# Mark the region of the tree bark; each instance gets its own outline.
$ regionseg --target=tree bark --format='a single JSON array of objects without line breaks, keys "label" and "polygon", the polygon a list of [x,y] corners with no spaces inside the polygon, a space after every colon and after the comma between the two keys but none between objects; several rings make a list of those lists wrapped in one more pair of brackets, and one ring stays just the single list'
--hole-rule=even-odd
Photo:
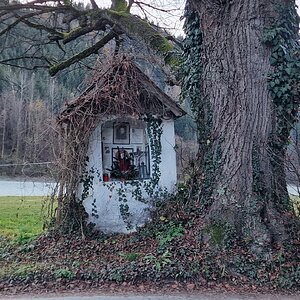
[{"label": "tree bark", "polygon": [[268,76],[272,69],[270,64],[271,48],[262,43],[262,34],[264,29],[271,25],[277,16],[275,5],[283,5],[291,1],[248,0],[230,1],[203,1],[190,0],[190,4],[198,13],[202,35],[202,52],[201,99],[207,103],[211,121],[210,134],[205,142],[208,146],[206,153],[200,153],[205,159],[207,165],[203,168],[204,176],[209,164],[214,165],[208,188],[200,192],[204,195],[210,194],[210,200],[206,220],[208,225],[221,225],[234,230],[242,239],[251,242],[253,253],[264,254],[270,250],[272,244],[283,243],[287,238],[282,221],[282,212],[288,208],[288,196],[283,162],[285,151],[284,146],[275,154],[270,143],[276,136],[276,118],[275,109],[268,86]]}]

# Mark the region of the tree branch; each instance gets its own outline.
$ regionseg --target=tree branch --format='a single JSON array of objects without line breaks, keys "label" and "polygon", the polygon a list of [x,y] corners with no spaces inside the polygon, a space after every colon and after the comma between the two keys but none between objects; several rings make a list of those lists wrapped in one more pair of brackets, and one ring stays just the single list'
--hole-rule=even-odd
[{"label": "tree branch", "polygon": [[63,44],[66,44],[76,39],[77,38],[95,30],[95,28],[93,27],[80,27],[73,30],[69,33],[65,34],[63,40]]},{"label": "tree branch", "polygon": [[[6,6],[1,6],[0,10],[7,11],[14,11],[21,16],[16,16],[17,20],[13,19],[13,23],[6,28],[2,30],[2,34],[8,31],[21,22],[32,28],[50,33],[48,37],[50,41],[61,41],[66,44],[90,32],[98,30],[105,31],[106,25],[110,25],[114,29],[93,46],[58,64],[50,66],[49,72],[53,76],[59,71],[98,51],[101,48],[109,41],[121,33],[124,33],[133,38],[141,40],[159,54],[163,56],[166,63],[172,66],[177,65],[178,59],[172,52],[174,47],[162,33],[155,27],[145,20],[131,14],[126,9],[128,8],[126,0],[114,0],[113,2],[119,10],[105,9],[101,9],[79,10],[70,5],[62,5],[59,0],[51,1],[55,4],[45,5],[50,2],[46,0],[39,0],[21,4],[14,4]],[[80,27],[74,29],[68,33],[61,32],[56,29],[40,23],[37,21],[27,20],[32,16],[39,15],[43,13],[49,13],[55,11],[64,13],[66,17],[71,16],[74,20],[83,17],[87,17],[80,23],[79,19]],[[24,17],[22,13],[27,13],[26,9],[28,9],[28,14]],[[129,4],[131,5],[135,0],[130,0]],[[139,5],[143,2],[137,2]]]},{"label": "tree branch", "polygon": [[105,9],[94,13],[99,18],[107,19],[112,23],[117,25],[121,30],[129,36],[141,39],[153,49],[163,56],[167,56],[165,55],[174,48],[172,44],[159,32],[150,24],[144,20],[143,20],[138,17],[125,12],[118,12],[111,10]]},{"label": "tree branch", "polygon": [[34,23],[25,19],[26,20],[21,20],[23,23],[30,27],[35,29],[47,31],[48,32],[60,39],[63,39],[64,36],[63,33],[60,32],[55,30],[55,29],[40,24]]},{"label": "tree branch", "polygon": [[93,9],[99,9],[98,5],[96,4],[95,0],[90,0],[91,4]]},{"label": "tree branch", "polygon": [[4,6],[0,6],[0,11],[8,11],[6,12],[13,11],[17,11],[23,9],[45,10],[49,10],[48,9],[52,11],[68,11],[73,10],[77,11],[74,7],[70,6],[57,6],[41,5],[37,5],[33,2],[28,2],[30,3],[20,4],[13,4]]},{"label": "tree branch", "polygon": [[81,60],[95,53],[104,46],[111,40],[120,34],[120,32],[116,31],[116,30],[115,26],[110,32],[99,41],[92,46],[88,48],[74,56],[69,59],[50,67],[49,72],[51,76],[54,76],[59,71],[64,69]]},{"label": "tree branch", "polygon": [[165,9],[159,8],[150,4],[148,4],[144,2],[139,1],[135,1],[132,3],[136,4],[141,7],[144,6],[146,6],[152,9],[163,12],[169,12],[178,11],[178,8],[170,9]]},{"label": "tree branch", "polygon": [[[29,21],[26,22],[28,23],[25,23],[26,19],[35,16],[40,15],[45,13],[44,11],[42,12],[33,12],[22,16],[15,14],[16,20],[17,21],[15,21],[7,26],[7,27],[0,32],[0,36],[4,34],[13,28],[17,25],[22,22],[31,27],[38,29],[42,29],[41,27],[44,25],[36,24],[35,24]],[[59,34],[61,34],[53,29],[47,28],[45,25],[43,29],[48,31],[48,33],[51,29],[51,33]],[[40,27],[37,27],[38,26]],[[45,29],[46,28],[48,29]]]},{"label": "tree branch", "polygon": [[44,60],[48,62],[48,60],[43,56],[38,57],[34,57],[31,55],[23,55],[23,56],[6,59],[0,61],[0,64],[16,67],[28,70],[33,70],[41,68],[43,68],[45,69],[49,67],[46,65],[36,65],[32,67],[23,66],[16,64],[10,63],[20,60],[31,59],[31,60],[33,59],[41,61]]}]

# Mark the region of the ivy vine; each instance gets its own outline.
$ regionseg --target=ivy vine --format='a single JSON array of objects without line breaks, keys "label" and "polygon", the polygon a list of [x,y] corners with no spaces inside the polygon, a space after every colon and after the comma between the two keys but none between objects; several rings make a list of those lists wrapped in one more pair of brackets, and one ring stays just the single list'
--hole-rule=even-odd
[{"label": "ivy vine", "polygon": [[207,127],[200,121],[204,119],[204,106],[205,104],[201,96],[201,86],[202,64],[201,60],[202,40],[202,34],[200,30],[200,24],[197,12],[191,11],[188,7],[185,12],[185,18],[184,29],[186,36],[183,42],[183,56],[182,73],[183,77],[182,82],[182,87],[181,98],[186,99],[190,102],[191,108],[194,114],[194,117],[197,125],[199,141],[202,144],[206,144],[201,142],[207,138]]},{"label": "ivy vine", "polygon": [[[271,162],[274,169],[278,168],[278,159],[283,160],[289,140],[290,131],[294,126],[297,121],[300,102],[300,49],[298,40],[299,20],[295,6],[291,3],[290,5],[284,8],[278,8],[278,17],[276,22],[270,27],[266,29],[263,34],[263,41],[267,46],[271,47],[270,63],[273,68],[272,72],[268,75],[269,88],[275,108],[276,118],[276,127],[269,143],[270,151],[272,158]],[[290,210],[290,203],[288,197],[284,199],[279,198],[275,193],[274,195],[278,208]],[[277,171],[282,173],[282,170]]]},{"label": "ivy vine", "polygon": [[147,132],[150,144],[151,155],[152,159],[152,165],[151,182],[153,189],[158,184],[161,174],[161,172],[159,166],[161,162],[161,154],[162,150],[161,141],[161,136],[163,132],[162,124],[162,120],[160,118],[156,118],[151,116],[148,116],[145,120],[147,124]]},{"label": "ivy vine", "polygon": [[[202,167],[200,169],[201,174],[193,174],[190,183],[192,190],[192,194],[198,197],[199,193],[201,193],[201,198],[203,201],[203,206],[205,207],[210,204],[210,197],[214,180],[214,171],[217,167],[218,161],[214,159],[211,151],[212,147],[211,139],[212,117],[212,113],[209,99],[205,98],[201,93],[202,83],[201,78],[203,74],[202,57],[202,43],[203,41],[200,22],[197,12],[187,5],[185,13],[185,21],[184,28],[186,35],[183,44],[184,54],[183,52],[182,76],[183,74],[181,98],[183,99],[187,99],[190,103],[197,129],[199,146],[197,165]],[[199,191],[199,184],[196,182],[197,178],[202,178],[201,191]]]},{"label": "ivy vine", "polygon": [[300,51],[298,39],[299,19],[294,5],[291,5],[284,9],[280,8],[278,20],[271,27],[266,29],[263,35],[263,42],[271,47],[271,52],[270,63],[273,68],[273,72],[269,76],[269,89],[276,108],[277,123],[276,132],[276,136],[272,141],[272,149],[280,149],[288,144],[289,133],[297,120],[300,101]]},{"label": "ivy vine", "polygon": [[78,200],[82,203],[88,197],[90,188],[91,189],[93,189],[93,182],[95,173],[95,169],[93,167],[88,170],[87,169],[87,163],[89,160],[88,156],[87,158],[86,156],[85,166],[85,170],[83,174],[81,175],[80,179],[80,183],[82,183],[82,187],[83,189],[81,195],[81,199]]}]

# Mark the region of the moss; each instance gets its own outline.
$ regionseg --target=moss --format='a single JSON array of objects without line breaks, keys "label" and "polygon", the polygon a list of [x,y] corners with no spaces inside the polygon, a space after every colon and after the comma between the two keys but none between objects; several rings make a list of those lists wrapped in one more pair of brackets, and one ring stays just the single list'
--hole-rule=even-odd
[{"label": "moss", "polygon": [[78,27],[71,30],[72,31],[62,33],[63,39],[67,39],[68,38],[78,31],[82,30],[82,27]]},{"label": "moss", "polygon": [[58,65],[52,65],[49,69],[49,74],[50,76],[54,76],[57,72],[57,69]]},{"label": "moss", "polygon": [[[166,38],[159,34],[151,34],[151,36],[150,45],[157,49],[160,52],[165,53],[172,50],[173,48],[173,47]],[[149,27],[151,26],[149,25],[148,25]]]},{"label": "moss", "polygon": [[178,67],[182,65],[183,61],[181,58],[177,57],[176,56],[171,54],[167,54],[165,58],[165,60],[166,64],[167,64],[172,67]]},{"label": "moss", "polygon": [[[149,44],[155,50],[159,53],[165,56],[169,51],[173,50],[173,46],[167,39],[157,32],[157,30],[152,27],[147,21],[137,18],[129,13],[125,11],[119,11],[109,10],[106,12],[111,16],[113,20],[117,20],[121,26],[123,28],[128,31],[128,34],[132,34],[137,37],[141,38]],[[175,64],[170,58],[166,63],[168,64],[172,61]]]},{"label": "moss", "polygon": [[127,7],[127,2],[124,0],[115,0],[114,3],[115,1],[113,9],[114,10],[118,12],[122,12],[127,11],[128,5]]},{"label": "moss", "polygon": [[124,29],[128,28],[128,33],[134,34],[134,35],[143,39],[149,43],[154,49],[160,52],[165,53],[172,50],[173,46],[167,39],[157,32],[157,30],[152,27],[147,21],[140,19],[132,15],[128,12],[124,11],[106,10],[108,14],[113,20],[117,20],[122,27]]},{"label": "moss", "polygon": [[107,9],[107,13],[112,16],[118,20],[120,20],[121,17],[129,17],[130,15],[130,13],[126,11],[117,11],[109,9],[108,11]]},{"label": "moss", "polygon": [[133,35],[138,38],[143,40],[149,44],[153,49],[162,54],[165,55],[174,48],[172,44],[161,34],[147,21],[139,18],[131,14],[126,10],[105,9],[92,13],[92,17],[96,19],[105,17],[109,19],[113,22],[120,26],[123,31],[129,35]]},{"label": "moss", "polygon": [[209,236],[212,243],[213,244],[219,246],[223,244],[225,239],[226,233],[226,229],[225,231],[226,226],[223,226],[225,225],[220,223],[217,223],[209,225],[205,228],[205,234],[206,232]]}]

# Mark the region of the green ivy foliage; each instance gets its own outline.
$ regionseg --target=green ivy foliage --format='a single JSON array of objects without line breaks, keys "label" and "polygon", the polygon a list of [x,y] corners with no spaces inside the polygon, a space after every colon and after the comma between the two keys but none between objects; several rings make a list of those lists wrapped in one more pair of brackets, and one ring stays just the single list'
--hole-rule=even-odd
[{"label": "green ivy foliage", "polygon": [[279,17],[276,23],[265,31],[263,37],[263,42],[271,47],[271,52],[270,63],[273,68],[272,72],[269,76],[269,89],[276,108],[277,124],[276,133],[276,137],[272,142],[272,149],[280,149],[287,146],[289,134],[297,120],[298,111],[300,102],[300,49],[298,40],[299,20],[295,7],[292,5],[284,9],[280,9]]},{"label": "green ivy foliage", "polygon": [[202,72],[201,57],[202,39],[202,35],[200,29],[200,25],[198,17],[196,11],[190,12],[188,7],[185,14],[185,21],[184,28],[186,35],[186,37],[183,42],[183,57],[182,72],[183,76],[182,83],[182,89],[181,98],[184,99],[189,100],[191,104],[191,108],[195,118],[199,132],[199,137],[205,136],[204,132],[202,133],[203,128],[201,120],[203,109],[203,105],[200,92],[201,88],[201,82],[200,80]]},{"label": "green ivy foliage", "polygon": [[[181,97],[190,101],[191,107],[197,128],[199,147],[199,154],[197,163],[201,166],[201,170],[202,174],[198,174],[202,179],[202,185],[201,198],[203,202],[203,209],[211,204],[210,197],[215,176],[214,172],[217,166],[219,154],[213,158],[211,138],[210,139],[212,124],[212,113],[209,99],[205,98],[201,93],[202,85],[203,68],[202,63],[202,36],[200,22],[197,12],[187,5],[185,15],[185,21],[184,28],[186,35],[183,45],[184,51],[182,69],[183,76]],[[199,192],[198,188],[194,188],[199,184],[195,180],[195,175],[191,183],[194,196]]]},{"label": "green ivy foliage", "polygon": [[145,120],[147,124],[147,131],[150,143],[151,154],[152,158],[152,172],[151,176],[152,178],[151,180],[153,188],[158,185],[158,184],[161,174],[159,166],[161,162],[161,154],[162,150],[161,141],[161,136],[163,132],[162,124],[162,120],[158,118],[155,118],[151,116],[148,116]]}]

